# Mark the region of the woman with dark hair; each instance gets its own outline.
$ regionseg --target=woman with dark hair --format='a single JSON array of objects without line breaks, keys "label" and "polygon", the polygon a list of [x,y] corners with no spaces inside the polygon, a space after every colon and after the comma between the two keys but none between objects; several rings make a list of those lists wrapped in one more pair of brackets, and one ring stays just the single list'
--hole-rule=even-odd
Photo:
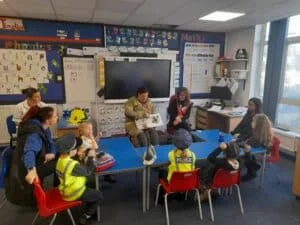
[{"label": "woman with dark hair", "polygon": [[190,95],[188,89],[184,87],[182,87],[177,91],[176,95],[175,95],[171,97],[167,111],[169,115],[169,121],[167,125],[168,133],[169,133],[173,134],[175,130],[181,128],[185,129],[189,131],[191,129],[190,126],[189,121],[188,121],[193,103],[190,100]]},{"label": "woman with dark hair", "polygon": [[147,88],[142,87],[137,90],[136,96],[131,97],[125,104],[125,118],[126,116],[125,125],[126,130],[131,138],[138,142],[137,145],[142,147],[147,145],[148,141],[147,140],[147,136],[149,136],[150,141],[152,145],[159,145],[159,137],[157,132],[154,128],[150,128],[143,130],[139,130],[135,124],[135,120],[145,118],[152,114],[156,113],[156,109],[152,102],[148,99],[149,92]]},{"label": "woman with dark hair", "polygon": [[14,121],[18,124],[20,123],[23,117],[32,106],[36,106],[43,107],[47,105],[45,103],[41,101],[41,97],[40,92],[38,89],[29,87],[31,88],[22,89],[22,94],[26,96],[26,99],[23,101],[17,104],[16,107],[13,117]]},{"label": "woman with dark hair", "polygon": [[238,137],[239,140],[246,140],[251,137],[252,137],[252,128],[251,124],[254,116],[257,114],[262,113],[262,103],[260,99],[254,97],[254,98],[249,99],[248,104],[248,109],[246,114],[243,118],[241,122],[239,124],[231,133],[233,135],[237,137]]},{"label": "woman with dark hair", "polygon": [[12,203],[24,205],[30,205],[34,203],[34,199],[32,193],[32,189],[31,185],[35,178],[39,178],[42,182],[44,178],[54,173],[56,164],[55,155],[56,154],[50,130],[51,126],[57,123],[57,113],[55,109],[51,107],[46,107],[40,108],[37,106],[33,106],[25,115],[18,129],[18,136],[16,148],[12,154],[12,158],[11,165],[9,169],[9,182],[6,184],[11,186],[5,189],[10,193],[6,193],[7,197]]}]

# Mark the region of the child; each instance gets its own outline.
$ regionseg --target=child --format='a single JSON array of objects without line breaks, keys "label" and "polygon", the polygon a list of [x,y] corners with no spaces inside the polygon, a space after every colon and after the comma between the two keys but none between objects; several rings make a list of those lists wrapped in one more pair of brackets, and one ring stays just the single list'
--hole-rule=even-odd
[{"label": "child", "polygon": [[[210,153],[208,157],[205,165],[203,165],[200,171],[200,181],[202,185],[204,190],[208,189],[211,184],[213,180],[214,176],[218,169],[223,169],[229,171],[239,170],[240,166],[239,160],[238,159],[240,151],[240,149],[236,142],[231,142],[227,144],[225,143],[221,143],[220,146]],[[218,157],[222,151],[224,156],[225,157],[219,158]]]},{"label": "child", "polygon": [[[195,164],[196,158],[194,153],[190,150],[188,148],[192,143],[192,137],[188,131],[184,129],[180,128],[174,134],[172,140],[175,147],[176,148],[171,151],[168,153],[169,163],[168,170],[160,170],[159,173],[159,177],[160,179],[164,179],[168,182],[170,182],[172,175],[175,171],[186,172],[190,171],[195,169]],[[159,199],[159,203],[163,203],[163,192],[161,189]]]},{"label": "child", "polygon": [[[246,151],[250,152],[252,146],[253,147],[263,147],[269,149],[272,147],[272,142],[273,136],[272,129],[272,125],[268,117],[264,114],[256,114],[253,118],[252,125],[251,123],[252,129],[252,137],[248,138],[247,140],[243,140],[237,139],[237,141],[239,145],[244,147]],[[242,181],[248,181],[254,179],[256,176],[256,172],[260,169],[260,165],[256,163],[256,160],[254,155],[253,155],[247,154],[249,155],[245,155],[245,165],[247,169],[247,173],[246,175],[242,177]]]},{"label": "child", "polygon": [[77,152],[76,148],[80,146],[82,143],[81,139],[77,138],[72,134],[68,134],[57,139],[55,145],[56,151],[60,153],[60,156],[57,162],[56,168],[56,172],[60,180],[60,184],[58,188],[64,200],[67,201],[81,200],[83,203],[83,213],[80,217],[78,223],[83,225],[88,223],[92,216],[96,211],[98,205],[99,205],[102,194],[101,192],[94,189],[88,188],[86,186],[87,177],[91,176],[93,171],[96,169],[93,163],[93,157],[95,157],[95,151],[93,150],[89,151],[88,155],[87,166],[83,168],[77,161],[72,159],[71,157],[75,156]]},{"label": "child", "polygon": [[[96,152],[96,156],[95,155],[94,160],[96,160],[96,157],[100,157],[105,154],[104,153],[104,152],[99,151],[99,148],[94,136],[93,135],[93,128],[92,123],[88,122],[83,122],[85,123],[80,124],[78,128],[78,130],[80,137],[82,140],[82,144],[79,149],[76,157],[83,165],[86,161],[88,153],[90,150],[94,150]],[[116,182],[112,175],[105,175],[104,178],[105,181],[110,183],[114,183]]]}]

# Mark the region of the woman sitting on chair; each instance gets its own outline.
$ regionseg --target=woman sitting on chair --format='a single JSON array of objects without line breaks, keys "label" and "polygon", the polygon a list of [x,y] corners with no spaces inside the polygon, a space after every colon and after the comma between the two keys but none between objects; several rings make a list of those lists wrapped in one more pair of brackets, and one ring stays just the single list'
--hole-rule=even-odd
[{"label": "woman sitting on chair", "polygon": [[189,131],[191,128],[188,120],[190,115],[191,109],[193,104],[190,100],[190,95],[188,89],[184,87],[182,87],[177,91],[176,95],[175,95],[171,97],[167,111],[169,116],[169,121],[167,125],[168,133],[173,134],[177,129],[181,128]]},{"label": "woman sitting on chair", "polygon": [[146,146],[148,142],[148,136],[152,145],[159,145],[159,137],[157,132],[154,128],[150,128],[143,130],[138,129],[136,125],[135,120],[149,117],[151,113],[152,114],[156,113],[156,109],[152,102],[148,99],[149,92],[147,88],[143,87],[138,88],[136,95],[128,99],[128,100],[125,104],[125,118],[126,116],[125,125],[126,130],[129,134],[131,139],[133,139],[139,143],[135,143],[140,147]]}]

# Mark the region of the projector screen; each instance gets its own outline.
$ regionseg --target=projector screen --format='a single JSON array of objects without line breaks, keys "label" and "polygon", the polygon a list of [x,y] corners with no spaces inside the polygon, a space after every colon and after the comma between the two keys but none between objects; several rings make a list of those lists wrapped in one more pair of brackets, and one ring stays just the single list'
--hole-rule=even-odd
[{"label": "projector screen", "polygon": [[170,84],[171,64],[171,60],[145,59],[138,59],[135,61],[105,61],[105,90],[104,97],[106,100],[110,100],[127,99],[135,95],[138,88],[145,86],[149,91],[149,98],[169,98],[170,92]]}]

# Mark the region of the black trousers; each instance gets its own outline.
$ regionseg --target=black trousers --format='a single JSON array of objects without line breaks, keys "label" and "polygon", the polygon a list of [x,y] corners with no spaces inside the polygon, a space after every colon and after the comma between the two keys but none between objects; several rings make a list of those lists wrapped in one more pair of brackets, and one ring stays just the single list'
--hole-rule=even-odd
[{"label": "black trousers", "polygon": [[36,169],[41,182],[42,184],[44,179],[45,178],[53,174],[54,175],[53,186],[55,187],[59,185],[59,180],[56,174],[56,165],[57,161],[56,160],[52,160],[45,163],[40,163],[36,165]]},{"label": "black trousers", "polygon": [[95,189],[87,188],[79,200],[81,200],[83,203],[82,208],[83,206],[83,213],[89,216],[92,216],[96,211],[102,197],[102,192],[99,191]]},{"label": "black trousers", "polygon": [[141,132],[137,135],[138,144],[140,148],[141,147],[147,146],[147,140],[148,140],[147,136],[148,136],[152,145],[158,145],[159,143],[159,137],[157,131],[154,129],[148,129]]}]

